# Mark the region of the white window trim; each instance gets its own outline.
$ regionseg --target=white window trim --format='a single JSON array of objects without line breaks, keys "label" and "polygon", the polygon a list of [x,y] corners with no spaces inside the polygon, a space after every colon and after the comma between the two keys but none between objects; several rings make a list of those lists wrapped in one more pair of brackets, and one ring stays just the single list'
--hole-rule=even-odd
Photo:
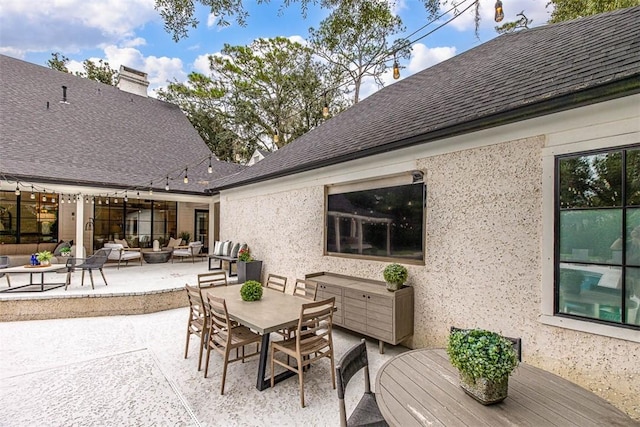
[{"label": "white window trim", "polygon": [[547,147],[543,149],[542,158],[543,177],[542,181],[543,191],[542,210],[543,220],[542,243],[542,273],[541,314],[538,321],[542,324],[625,340],[640,343],[640,331],[573,318],[554,315],[554,230],[555,196],[554,190],[555,178],[555,160],[556,156],[593,150],[613,148],[640,143],[640,133],[637,128],[635,121],[624,120],[617,124],[615,131],[619,133],[614,136],[603,136],[606,125],[596,125],[593,129],[578,131],[574,130],[548,138]]}]

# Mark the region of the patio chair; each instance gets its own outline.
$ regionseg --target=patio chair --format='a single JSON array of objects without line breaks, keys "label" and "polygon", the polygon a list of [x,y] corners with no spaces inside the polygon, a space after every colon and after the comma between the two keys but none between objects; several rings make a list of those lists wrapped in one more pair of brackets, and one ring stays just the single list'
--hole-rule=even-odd
[{"label": "patio chair", "polygon": [[180,257],[183,261],[185,257],[190,257],[192,260],[192,262],[195,262],[195,258],[201,253],[203,247],[203,243],[199,241],[191,242],[187,245],[174,247],[172,254],[172,264],[174,257]]},{"label": "patio chair", "polygon": [[65,284],[65,291],[70,284],[71,272],[77,269],[82,269],[81,287],[84,285],[84,280],[85,270],[88,270],[91,282],[92,289],[95,289],[92,273],[93,270],[98,270],[102,276],[106,287],[108,285],[103,272],[103,267],[108,258],[111,248],[103,248],[98,250],[90,257],[85,259],[81,258],[72,258],[68,259],[66,264],[67,272],[67,276]]},{"label": "patio chair", "polygon": [[219,286],[227,286],[228,284],[226,275],[224,271],[217,271],[215,272],[198,274],[198,288],[205,288]]},{"label": "patio chair", "polygon": [[[206,309],[209,315],[209,330],[208,335],[204,377],[207,378],[210,354],[212,348],[224,356],[221,389],[220,394],[223,395],[225,385],[227,369],[228,364],[238,361],[243,361],[247,358],[260,354],[260,344],[262,337],[245,326],[234,326],[229,317],[225,300],[211,295],[207,295],[206,305]],[[245,354],[245,346],[256,343],[256,351],[249,354]],[[236,350],[235,358],[230,358],[230,354],[232,350]],[[241,356],[237,351],[241,349]]]},{"label": "patio chair", "polygon": [[[297,374],[299,379],[300,397],[301,406],[305,407],[304,396],[304,370],[314,362],[325,357],[330,359],[331,367],[332,384],[334,389],[336,388],[333,345],[332,336],[332,322],[335,305],[335,296],[326,300],[308,303],[302,305],[295,337],[282,341],[271,341],[271,388],[275,383],[275,363]],[[296,360],[297,364],[294,367],[283,361],[277,360],[276,355],[281,352],[287,356]]]},{"label": "patio chair", "polygon": [[[10,261],[8,256],[4,255],[0,257],[0,270],[6,268],[10,267]],[[11,287],[10,279],[9,274],[0,272],[0,278],[4,277],[6,278],[8,287]]]},{"label": "patio chair", "polygon": [[187,327],[185,350],[184,358],[187,359],[190,340],[191,335],[195,335],[199,337],[198,371],[200,371],[203,352],[209,322],[207,312],[203,302],[202,295],[200,289],[186,284],[185,287],[187,294],[190,309]]},{"label": "patio chair", "polygon": [[269,274],[265,287],[273,289],[285,293],[286,288],[287,277],[281,276],[274,274]]},{"label": "patio chair", "polygon": [[301,279],[296,279],[296,282],[293,294],[302,297],[311,301],[315,301],[317,293],[318,286],[317,282],[309,280]]},{"label": "patio chair", "polygon": [[105,243],[103,248],[110,248],[111,250],[108,259],[118,262],[118,270],[122,262],[125,262],[126,266],[130,260],[139,260],[142,267],[142,259],[141,248],[135,248],[125,247],[121,244],[117,243]]},{"label": "patio chair", "polygon": [[[354,346],[343,355],[335,369],[337,380],[337,390],[339,402],[340,416],[341,427],[364,426],[388,426],[379,409],[376,399],[375,394],[371,392],[370,377],[369,373],[367,352],[365,339],[361,339],[360,343]],[[347,420],[345,402],[344,398],[346,387],[354,375],[362,369],[364,369],[364,394]]]}]

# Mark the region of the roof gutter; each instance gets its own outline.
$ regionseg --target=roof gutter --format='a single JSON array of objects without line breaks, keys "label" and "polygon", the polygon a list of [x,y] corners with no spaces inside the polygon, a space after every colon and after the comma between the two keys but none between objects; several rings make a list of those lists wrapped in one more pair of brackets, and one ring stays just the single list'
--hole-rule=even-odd
[{"label": "roof gutter", "polygon": [[612,82],[529,104],[512,110],[497,113],[460,123],[406,139],[393,141],[386,144],[324,160],[310,163],[226,185],[210,188],[211,194],[216,194],[224,190],[231,189],[312,170],[375,155],[456,136],[462,135],[555,113],[640,93],[640,80],[637,73]]}]

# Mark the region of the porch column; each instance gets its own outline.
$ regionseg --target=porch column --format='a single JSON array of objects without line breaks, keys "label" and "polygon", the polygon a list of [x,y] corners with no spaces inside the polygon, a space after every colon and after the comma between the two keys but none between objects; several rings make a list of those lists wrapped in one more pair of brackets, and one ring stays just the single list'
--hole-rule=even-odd
[{"label": "porch column", "polygon": [[76,215],[75,234],[75,238],[76,252],[75,257],[80,258],[84,258],[84,249],[83,245],[84,233],[84,197],[79,197],[76,203]]},{"label": "porch column", "polygon": [[209,249],[209,253],[212,255],[215,243],[215,238],[214,233],[216,220],[217,222],[220,219],[215,217],[215,202],[212,196],[209,202],[208,228],[207,238],[208,242],[207,246]]}]

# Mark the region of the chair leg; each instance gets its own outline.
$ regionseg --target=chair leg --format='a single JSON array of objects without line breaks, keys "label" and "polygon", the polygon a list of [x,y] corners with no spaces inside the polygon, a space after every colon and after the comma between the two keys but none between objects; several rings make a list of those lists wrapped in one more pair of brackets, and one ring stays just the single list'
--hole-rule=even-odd
[{"label": "chair leg", "polygon": [[[189,344],[191,332],[190,331],[190,325],[188,322],[186,338],[185,349],[184,359],[187,359]],[[189,319],[189,323],[191,320],[192,319]]]},{"label": "chair leg", "polygon": [[199,354],[198,367],[198,371],[202,370],[201,369],[201,364],[203,352],[203,349],[205,345],[205,337],[206,335],[204,329],[200,334],[200,343]]},{"label": "chair leg", "polygon": [[92,270],[90,269],[88,269],[91,282],[92,289],[95,289],[94,284],[93,278],[92,275]]},{"label": "chair leg", "polygon": [[71,270],[69,269],[67,273],[65,284],[65,292],[70,284],[71,276]]},{"label": "chair leg", "polygon": [[305,408],[304,397],[304,382],[302,362],[302,358],[298,358],[297,360],[298,364],[298,373],[299,381],[300,395],[300,399],[301,407]]},{"label": "chair leg", "polygon": [[224,360],[223,365],[223,372],[222,376],[221,393],[219,394],[223,395],[224,393],[224,389],[226,380],[226,376],[228,364],[230,349],[227,347],[225,350]]},{"label": "chair leg", "polygon": [[270,350],[271,356],[270,366],[271,370],[271,375],[270,384],[271,388],[273,388],[275,384],[275,375],[274,371],[275,363],[274,365],[275,352],[273,348],[273,345],[271,345],[271,352]]},{"label": "chair leg", "polygon": [[84,284],[84,281],[85,271],[83,268],[82,273],[81,286],[85,285]]},{"label": "chair leg", "polygon": [[205,367],[204,378],[207,378],[208,372],[209,363],[211,346],[207,346],[206,356]]},{"label": "chair leg", "polygon": [[102,276],[103,280],[105,284],[106,287],[108,285],[106,279],[104,275],[103,270],[101,267],[99,270]]}]

